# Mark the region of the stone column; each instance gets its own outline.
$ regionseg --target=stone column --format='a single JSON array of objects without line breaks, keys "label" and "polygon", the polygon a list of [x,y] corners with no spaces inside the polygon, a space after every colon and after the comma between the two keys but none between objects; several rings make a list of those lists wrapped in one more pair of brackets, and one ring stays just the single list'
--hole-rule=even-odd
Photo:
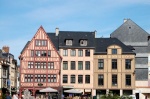
[{"label": "stone column", "polygon": [[123,90],[120,90],[120,96],[124,95],[123,94]]}]

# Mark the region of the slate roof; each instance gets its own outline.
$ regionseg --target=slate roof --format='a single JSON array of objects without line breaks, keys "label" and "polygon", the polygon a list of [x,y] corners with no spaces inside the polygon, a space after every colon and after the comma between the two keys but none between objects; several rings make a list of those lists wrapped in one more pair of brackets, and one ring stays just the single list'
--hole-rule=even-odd
[{"label": "slate roof", "polygon": [[147,41],[149,34],[134,22],[130,19],[126,19],[128,20],[125,22],[118,28],[116,30],[109,35],[113,38],[116,37],[117,38],[123,42],[147,42]]},{"label": "slate roof", "polygon": [[[59,47],[66,47],[69,48],[67,47],[74,48],[94,48],[94,44],[95,32],[88,32],[74,31],[59,31],[59,36],[58,34],[59,38]],[[72,39],[73,41],[73,42],[72,46],[66,46],[65,40],[67,39]],[[82,39],[88,40],[87,41],[87,46],[80,46],[80,43],[78,42]]]},{"label": "slate roof", "polygon": [[57,50],[59,50],[59,43],[58,45],[59,39],[58,41],[58,36],[55,36],[55,33],[47,33],[47,34],[51,40]]},{"label": "slate roof", "polygon": [[95,38],[95,54],[107,54],[107,47],[109,47],[111,45],[117,45],[121,47],[122,49],[122,54],[125,54],[130,53],[131,54],[135,54],[129,47],[124,44],[119,40],[116,38]]},{"label": "slate roof", "polygon": [[22,50],[21,53],[22,55],[22,51],[23,52],[30,42],[31,41],[28,41]]}]

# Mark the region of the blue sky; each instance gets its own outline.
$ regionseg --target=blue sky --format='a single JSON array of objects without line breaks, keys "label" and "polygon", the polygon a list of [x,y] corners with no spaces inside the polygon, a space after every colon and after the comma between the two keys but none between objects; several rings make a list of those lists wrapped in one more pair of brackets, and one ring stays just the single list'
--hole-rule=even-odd
[{"label": "blue sky", "polygon": [[[125,18],[129,18],[132,20],[149,33],[150,33],[150,0],[0,0],[0,48],[2,48],[2,46],[9,46],[10,48],[10,52],[15,55],[16,60],[20,54],[21,51],[25,45],[27,41],[31,40],[34,35],[38,29],[41,25],[43,26],[46,32],[55,32],[55,28],[58,27],[60,31],[97,31],[97,37],[109,37],[110,33],[111,33],[121,25],[123,24],[123,19]],[[18,64],[20,64],[19,62],[18,60]]]}]

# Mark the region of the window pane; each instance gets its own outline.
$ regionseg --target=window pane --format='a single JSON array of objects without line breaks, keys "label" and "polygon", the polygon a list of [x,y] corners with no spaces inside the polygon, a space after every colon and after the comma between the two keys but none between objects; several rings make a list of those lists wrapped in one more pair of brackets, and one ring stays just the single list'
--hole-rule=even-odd
[{"label": "window pane", "polygon": [[71,52],[71,56],[76,56],[76,51],[72,49]]},{"label": "window pane", "polygon": [[83,70],[83,63],[84,62],[80,61],[78,63],[78,70]]},{"label": "window pane", "polygon": [[68,51],[69,50],[65,49],[63,51],[63,56],[68,56]]},{"label": "window pane", "polygon": [[85,83],[90,83],[90,75],[85,75]]},{"label": "window pane", "polygon": [[117,85],[117,75],[112,75],[112,85],[115,86]]},{"label": "window pane", "polygon": [[75,70],[76,69],[75,66],[75,61],[71,61],[71,70]]},{"label": "window pane", "polygon": [[131,86],[131,75],[126,75],[126,84],[127,86]]},{"label": "window pane", "polygon": [[78,83],[83,83],[83,75],[78,75]]},{"label": "window pane", "polygon": [[71,75],[71,83],[75,83],[75,75]]},{"label": "window pane", "polygon": [[86,70],[90,70],[90,61],[86,61],[85,66],[86,64],[85,69]]},{"label": "window pane", "polygon": [[112,69],[117,69],[117,59],[112,59]]},{"label": "window pane", "polygon": [[104,76],[101,74],[99,74],[98,77],[98,85],[102,85],[100,86],[104,85]]},{"label": "window pane", "polygon": [[63,75],[63,83],[68,83],[68,75]]},{"label": "window pane", "polygon": [[63,61],[63,70],[68,70],[68,62],[67,61]]},{"label": "window pane", "polygon": [[102,59],[98,59],[98,69],[103,69],[104,67],[104,60]]},{"label": "window pane", "polygon": [[117,54],[117,49],[112,49],[112,54]]},{"label": "window pane", "polygon": [[90,56],[90,50],[85,50],[85,56]]},{"label": "window pane", "polygon": [[78,56],[83,56],[83,50],[78,50]]},{"label": "window pane", "polygon": [[125,68],[127,69],[131,69],[131,59],[126,59],[125,62]]}]

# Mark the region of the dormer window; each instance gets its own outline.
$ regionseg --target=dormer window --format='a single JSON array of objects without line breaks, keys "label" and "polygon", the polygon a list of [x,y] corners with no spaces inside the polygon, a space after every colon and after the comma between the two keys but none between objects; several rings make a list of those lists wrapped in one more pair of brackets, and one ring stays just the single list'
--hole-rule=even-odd
[{"label": "dormer window", "polygon": [[80,40],[80,46],[87,46],[87,40]]},{"label": "dormer window", "polygon": [[117,49],[112,49],[112,54],[117,54]]},{"label": "dormer window", "polygon": [[74,40],[66,40],[66,45],[72,45],[72,41]]}]

